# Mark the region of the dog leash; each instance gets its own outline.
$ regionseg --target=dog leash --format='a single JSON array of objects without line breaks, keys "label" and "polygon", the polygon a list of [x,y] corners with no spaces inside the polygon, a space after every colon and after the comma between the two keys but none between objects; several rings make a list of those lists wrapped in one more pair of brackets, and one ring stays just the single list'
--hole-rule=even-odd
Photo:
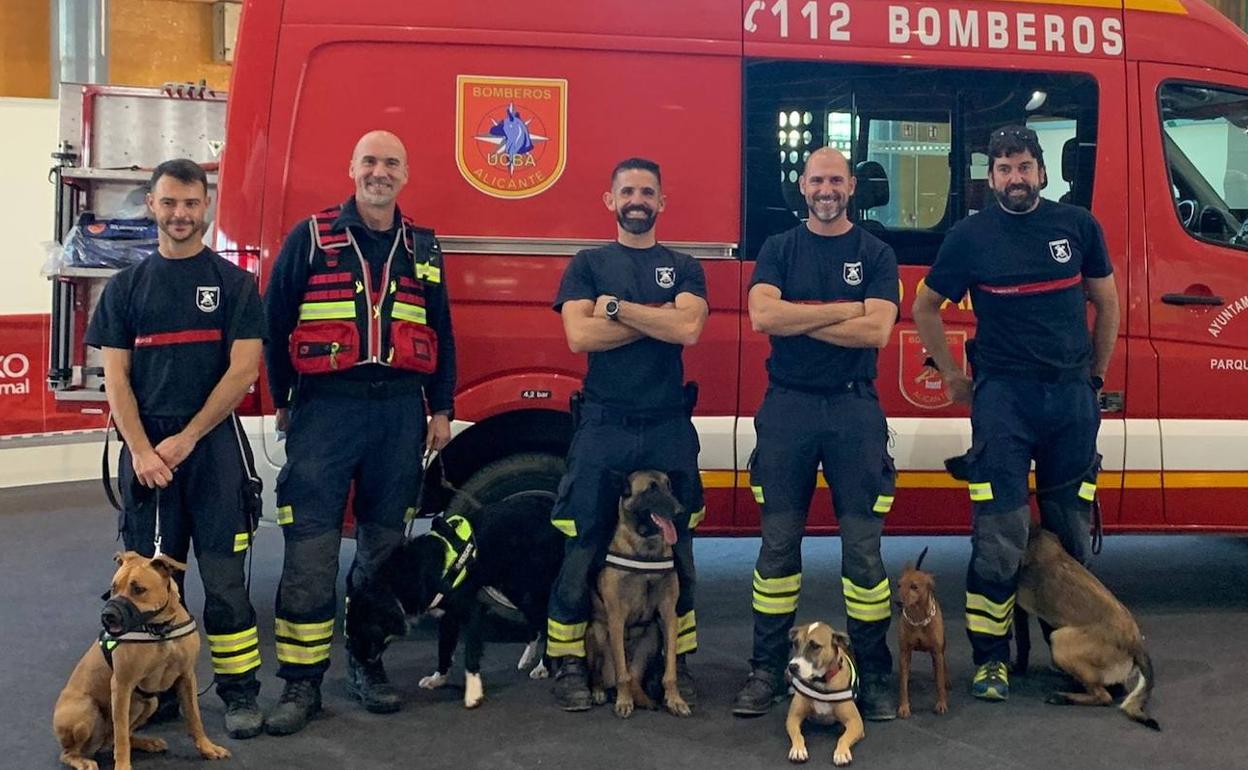
[{"label": "dog leash", "polygon": [[[425,482],[425,477],[429,468],[441,452],[427,448],[421,459],[421,474],[420,479],[412,507],[415,513],[407,523],[404,535],[404,540],[410,540],[413,535],[415,519],[419,516],[423,501]],[[443,463],[439,462],[438,467],[439,475],[443,483],[445,483]]]}]

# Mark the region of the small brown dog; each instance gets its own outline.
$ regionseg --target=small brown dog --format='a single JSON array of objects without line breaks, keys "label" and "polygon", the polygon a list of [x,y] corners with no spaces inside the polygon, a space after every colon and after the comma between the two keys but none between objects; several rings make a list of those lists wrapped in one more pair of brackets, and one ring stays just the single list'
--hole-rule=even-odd
[{"label": "small brown dog", "polygon": [[658,652],[661,638],[664,665],[662,679],[665,708],[676,716],[690,716],[691,709],[677,688],[677,626],[676,603],[679,591],[672,550],[678,536],[672,520],[683,511],[672,491],[672,482],[665,473],[649,470],[632,473],[624,480],[618,507],[618,521],[593,598],[593,615],[586,638],[586,650],[594,701],[605,704],[607,688],[616,688],[615,715],[625,718],[631,716],[635,707],[654,708],[655,704],[643,689],[645,670]]},{"label": "small brown dog", "polygon": [[807,762],[809,756],[802,731],[802,723],[808,719],[822,724],[841,723],[845,728],[833,752],[833,763],[838,766],[848,765],[853,760],[852,747],[865,736],[864,725],[855,701],[858,679],[848,635],[820,622],[794,626],[789,635],[793,643],[793,656],[785,673],[795,691],[786,720],[786,729],[791,742],[788,759],[796,763]]},{"label": "small brown dog", "polygon": [[1046,701],[1055,704],[1108,705],[1113,702],[1106,685],[1125,684],[1134,670],[1139,670],[1139,680],[1119,707],[1129,718],[1155,730],[1160,730],[1159,724],[1147,714],[1146,707],[1154,682],[1151,660],[1144,647],[1142,633],[1131,614],[1096,577],[1066,552],[1056,535],[1033,523],[1021,566],[1017,597],[1018,606],[1054,627],[1050,640],[1053,663],[1079,681],[1086,693],[1053,692]]},{"label": "small brown dog", "polygon": [[98,642],[91,645],[73,671],[54,708],[53,727],[63,749],[59,760],[77,770],[97,770],[93,755],[112,741],[116,770],[131,769],[131,748],[146,752],[164,752],[168,746],[163,739],[132,735],[133,731],[144,724],[157,707],[156,694],[176,685],[181,709],[197,749],[205,759],[219,759],[231,756],[228,750],[211,742],[205,734],[198,706],[195,667],[201,643],[194,621],[182,605],[174,575],[187,567],[163,554],[151,559],[134,552],[116,553],[115,560],[119,567],[112,580],[110,595],[101,616],[105,631]]},{"label": "small brown dog", "polygon": [[945,652],[946,643],[942,612],[935,595],[934,575],[920,569],[927,551],[925,547],[915,564],[906,563],[898,583],[898,590],[901,620],[897,625],[899,641],[899,698],[898,717],[907,719],[911,714],[909,695],[909,682],[912,652],[930,652],[935,677],[936,693],[935,714],[945,714],[948,709],[948,688]]}]

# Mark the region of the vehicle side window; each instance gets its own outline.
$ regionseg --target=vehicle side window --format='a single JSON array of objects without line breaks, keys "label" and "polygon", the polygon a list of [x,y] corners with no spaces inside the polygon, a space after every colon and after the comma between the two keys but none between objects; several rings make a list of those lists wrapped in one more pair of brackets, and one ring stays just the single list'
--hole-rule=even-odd
[{"label": "vehicle side window", "polygon": [[1248,251],[1248,97],[1248,93],[1220,86],[1173,82],[1163,84],[1158,91],[1163,140],[1176,214],[1186,231],[1197,239]]},{"label": "vehicle side window", "polygon": [[931,265],[947,231],[960,220],[994,202],[988,184],[986,146],[990,131],[1008,123],[1025,124],[1036,130],[1044,150],[1049,182],[1042,195],[1090,209],[1096,152],[1098,88],[1089,75],[885,66],[759,59],[747,61],[745,80],[745,177],[743,255],[752,260],[766,237],[797,225],[808,216],[798,183],[805,159],[817,148],[831,146],[845,152],[858,182],[851,209],[852,220],[892,245],[901,264]]}]

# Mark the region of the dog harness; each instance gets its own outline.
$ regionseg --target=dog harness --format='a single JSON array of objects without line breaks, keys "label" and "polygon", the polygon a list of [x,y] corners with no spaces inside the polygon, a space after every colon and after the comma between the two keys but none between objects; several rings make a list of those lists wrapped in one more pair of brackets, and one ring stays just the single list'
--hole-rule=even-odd
[{"label": "dog harness", "polygon": [[[196,633],[198,628],[195,620],[192,616],[185,622],[175,625],[167,623],[157,624],[145,624],[135,629],[116,636],[109,634],[106,630],[102,630],[98,639],[98,645],[110,670],[114,668],[113,654],[117,646],[124,643],[157,643],[171,641]],[[136,685],[135,692],[145,698],[155,698],[159,694],[146,691]]]},{"label": "dog harness", "polygon": [[467,576],[469,568],[477,559],[477,548],[471,524],[464,516],[455,515],[446,518],[434,517],[431,521],[430,535],[443,542],[445,549],[444,564],[441,585],[425,611],[436,609],[449,593],[460,586]]},{"label": "dog harness", "polygon": [[664,558],[648,558],[633,556],[629,556],[609,551],[605,559],[606,565],[623,571],[638,573],[659,573],[670,572],[674,570],[674,559],[670,557]]},{"label": "dog harness", "polygon": [[849,687],[840,689],[828,689],[824,680],[811,680],[798,677],[792,677],[791,684],[796,691],[813,700],[825,703],[835,703],[849,701],[854,699],[858,696],[859,680],[858,673],[852,659],[848,658],[843,658],[852,675]]}]

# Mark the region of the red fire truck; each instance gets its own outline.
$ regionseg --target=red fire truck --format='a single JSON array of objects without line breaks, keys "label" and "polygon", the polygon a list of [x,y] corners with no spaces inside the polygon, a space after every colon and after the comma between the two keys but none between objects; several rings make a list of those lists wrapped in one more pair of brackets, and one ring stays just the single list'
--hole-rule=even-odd
[{"label": "red fire truck", "polygon": [[[351,194],[346,162],[360,133],[386,127],[405,139],[412,175],[399,204],[419,222],[437,229],[445,252],[460,362],[455,438],[443,455],[446,479],[486,500],[556,482],[570,435],[569,396],[578,388],[586,360],[569,351],[551,302],[566,262],[577,250],[613,237],[615,223],[599,202],[615,160],[636,154],[660,161],[669,204],[658,225],[660,240],[696,256],[706,270],[711,312],[702,340],[685,353],[687,376],[701,384],[697,423],[708,511],[702,533],[755,534],[759,513],[748,488],[744,464],[754,444],[752,418],[766,386],[767,338],[752,331],[744,303],[754,257],[766,236],[800,224],[805,212],[796,184],[805,155],[824,144],[845,150],[859,177],[853,219],[892,245],[901,263],[902,317],[880,357],[880,386],[900,476],[890,533],[961,532],[969,527],[967,492],[944,472],[942,461],[969,446],[969,419],[929,369],[908,308],[949,227],[992,201],[986,187],[988,133],[1004,123],[1025,123],[1040,134],[1048,165],[1047,196],[1092,209],[1104,226],[1121,294],[1122,330],[1105,388],[1100,448],[1106,459],[1100,485],[1106,529],[1119,531],[1248,530],[1248,148],[1248,37],[1200,0],[895,0],[617,0],[490,4],[380,0],[357,2],[248,0],[240,29],[221,174],[217,246],[258,261],[262,283],[284,237],[298,220]],[[528,125],[532,149],[507,155],[490,129],[512,113]],[[975,332],[966,301],[945,307],[945,323],[956,352]],[[265,394],[250,407],[264,418],[263,454],[276,469],[282,459]],[[834,529],[827,494],[816,494],[811,530]]]}]

